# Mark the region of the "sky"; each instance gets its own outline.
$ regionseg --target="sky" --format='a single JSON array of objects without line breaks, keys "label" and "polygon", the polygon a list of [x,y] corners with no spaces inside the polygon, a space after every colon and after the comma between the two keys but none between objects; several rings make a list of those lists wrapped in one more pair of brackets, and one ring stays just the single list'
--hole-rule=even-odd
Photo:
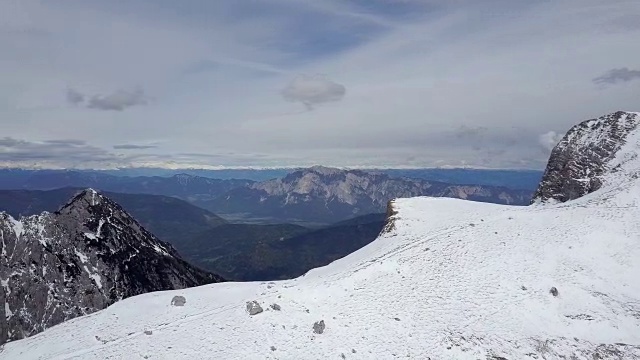
[{"label": "sky", "polygon": [[320,164],[341,167],[465,167],[515,169],[543,169],[552,148],[568,129],[579,122],[619,110],[640,111],[640,1],[632,0],[108,0],[0,0],[0,167],[49,168],[94,168],[143,167],[188,168],[284,167]]}]

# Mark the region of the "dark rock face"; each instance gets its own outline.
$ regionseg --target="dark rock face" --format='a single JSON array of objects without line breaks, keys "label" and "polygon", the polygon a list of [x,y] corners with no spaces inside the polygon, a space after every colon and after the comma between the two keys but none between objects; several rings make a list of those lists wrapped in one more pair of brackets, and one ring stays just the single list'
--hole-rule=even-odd
[{"label": "dark rock face", "polygon": [[56,212],[22,218],[18,221],[5,213],[0,214],[0,343],[29,336],[64,321],[102,309],[124,298],[152,291],[177,289],[221,281],[219,277],[196,268],[185,262],[169,244],[163,243],[141,226],[117,204],[92,190],[85,190]]},{"label": "dark rock face", "polygon": [[632,131],[637,129],[640,122],[640,116],[636,113],[632,113],[619,111],[599,118],[584,121],[570,129],[553,150],[541,182],[531,202],[536,202],[552,200],[563,202],[576,199],[599,189],[602,185],[602,176],[609,172],[617,171],[610,163],[615,157],[617,153],[626,142],[627,135]]}]

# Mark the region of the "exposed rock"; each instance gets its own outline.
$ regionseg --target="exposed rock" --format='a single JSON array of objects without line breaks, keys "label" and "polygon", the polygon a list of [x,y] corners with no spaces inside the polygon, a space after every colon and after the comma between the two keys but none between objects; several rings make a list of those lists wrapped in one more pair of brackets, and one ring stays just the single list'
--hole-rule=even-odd
[{"label": "exposed rock", "polygon": [[313,332],[317,334],[321,334],[324,332],[325,328],[325,324],[324,320],[320,320],[322,321],[316,322],[314,323],[313,328]]},{"label": "exposed rock", "polygon": [[256,315],[263,312],[263,309],[257,301],[250,301],[246,303],[246,309],[250,316],[251,315]]},{"label": "exposed rock", "polygon": [[178,306],[180,307],[185,305],[186,303],[186,298],[183,296],[174,296],[171,301],[171,305],[174,306]]},{"label": "exposed rock", "polygon": [[275,304],[270,305],[271,308],[276,311],[280,311],[281,310],[281,306],[277,304],[273,303]]},{"label": "exposed rock", "polygon": [[145,330],[144,333],[146,335],[151,335],[153,334],[152,330]]},{"label": "exposed rock", "polygon": [[584,121],[570,129],[557,145],[553,149],[544,174],[539,186],[534,195],[532,202],[536,202],[552,200],[562,202],[578,198],[597,190],[603,185],[603,175],[609,172],[615,172],[618,164],[614,160],[618,152],[626,142],[628,134],[637,129],[640,122],[640,114],[620,111],[599,118]]},{"label": "exposed rock", "polygon": [[0,302],[6,306],[0,306],[0,341],[9,341],[32,335],[61,322],[102,309],[124,298],[152,291],[179,289],[201,285],[222,280],[221,278],[193,267],[184,261],[171,246],[159,240],[141,226],[117,204],[93,190],[85,190],[56,212],[24,217],[17,220],[5,213],[0,213]]},{"label": "exposed rock", "polygon": [[556,287],[552,287],[549,292],[555,297],[559,296],[558,295],[558,291]]}]

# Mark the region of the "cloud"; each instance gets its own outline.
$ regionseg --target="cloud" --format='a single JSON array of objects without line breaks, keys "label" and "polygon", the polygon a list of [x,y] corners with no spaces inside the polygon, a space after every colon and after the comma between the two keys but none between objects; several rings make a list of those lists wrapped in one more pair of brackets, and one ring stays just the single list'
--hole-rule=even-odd
[{"label": "cloud", "polygon": [[[414,166],[466,165],[543,168],[553,141],[539,142],[539,134],[566,129],[579,122],[620,108],[633,110],[638,104],[638,86],[610,86],[609,91],[598,91],[597,81],[608,86],[607,75],[620,85],[632,85],[638,63],[621,63],[621,59],[640,58],[640,47],[632,46],[640,34],[636,1],[586,0],[541,1],[475,0],[403,0],[357,1],[328,0],[316,1],[279,0],[267,3],[231,0],[170,2],[159,8],[150,2],[49,2],[26,0],[0,13],[0,110],[3,134],[18,139],[74,138],[88,141],[78,150],[101,143],[110,155],[124,153],[123,162],[219,165],[300,165],[318,163],[337,166],[372,165],[404,165],[409,158]],[[139,112],[114,98],[112,90],[127,89],[139,84],[146,94],[156,94],[164,100]],[[113,144],[152,144],[162,138],[162,149],[113,149]],[[60,164],[73,165],[73,147],[68,143],[65,151],[58,147]],[[200,157],[179,154],[232,154],[244,156]],[[94,97],[95,110],[87,122],[87,107]],[[80,95],[67,98],[69,85]],[[118,115],[117,127],[108,120]]]},{"label": "cloud", "polygon": [[79,105],[85,101],[85,95],[73,89],[68,89],[66,94],[66,98],[69,103],[73,105]]},{"label": "cloud", "polygon": [[560,134],[559,134],[554,131],[550,131],[548,132],[540,135],[538,139],[539,143],[545,150],[550,151],[560,142],[564,135]]},{"label": "cloud", "polygon": [[312,110],[317,105],[329,102],[339,101],[343,99],[346,93],[346,87],[333,81],[322,75],[300,75],[293,80],[282,90],[281,94],[285,100],[293,102],[300,102],[306,106],[308,110]]},{"label": "cloud", "polygon": [[117,145],[112,146],[114,149],[125,150],[129,150],[148,149],[157,148],[157,146],[153,145],[145,145],[127,144],[121,144]]},{"label": "cloud", "polygon": [[137,88],[133,90],[119,90],[107,95],[94,95],[89,99],[87,107],[93,109],[122,111],[127,108],[139,105],[143,105],[147,104],[147,99],[142,88]]},{"label": "cloud", "polygon": [[85,105],[87,108],[101,110],[122,111],[130,107],[147,104],[147,98],[144,92],[141,88],[136,88],[132,90],[126,90],[122,89],[106,95],[102,95],[98,94],[94,95],[86,95],[74,89],[68,89],[66,93],[67,102],[75,106]]},{"label": "cloud", "polygon": [[95,166],[101,166],[106,163],[115,162],[120,160],[119,156],[110,153],[101,148],[89,145],[81,140],[60,140],[30,141],[8,137],[0,138],[0,166],[28,166],[32,164],[47,165],[57,167],[63,164],[67,166],[71,166],[75,167],[87,164],[92,164]]},{"label": "cloud", "polygon": [[612,69],[600,76],[593,79],[592,81],[596,84],[600,85],[615,84],[619,82],[628,82],[633,80],[640,79],[640,70],[631,70],[625,67],[623,68],[618,68]]}]

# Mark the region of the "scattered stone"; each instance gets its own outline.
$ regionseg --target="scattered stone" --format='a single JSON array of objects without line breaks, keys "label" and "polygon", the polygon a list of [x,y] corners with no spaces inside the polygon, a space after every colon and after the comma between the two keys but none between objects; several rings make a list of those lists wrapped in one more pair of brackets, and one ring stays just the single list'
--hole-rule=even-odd
[{"label": "scattered stone", "polygon": [[559,296],[558,295],[558,291],[556,287],[552,287],[550,290],[550,293],[555,297]]},{"label": "scattered stone", "polygon": [[520,287],[522,288],[520,289],[524,290],[528,290],[527,289],[524,285]]},{"label": "scattered stone", "polygon": [[145,330],[144,333],[146,335],[151,335],[153,334],[152,330]]},{"label": "scattered stone", "polygon": [[346,359],[346,355],[343,353],[342,352],[340,356],[342,359]]},{"label": "scattered stone", "polygon": [[257,301],[250,301],[246,303],[246,309],[250,316],[256,315],[263,312],[263,309]]},{"label": "scattered stone", "polygon": [[325,324],[324,320],[320,320],[322,321],[316,322],[314,323],[313,328],[314,333],[318,334],[322,334],[324,332],[325,328]]},{"label": "scattered stone", "polygon": [[401,319],[397,317],[392,318],[397,321],[401,321]]},{"label": "scattered stone", "polygon": [[355,354],[356,353],[358,352],[354,349],[352,349],[351,352]]},{"label": "scattered stone", "polygon": [[276,311],[280,311],[281,310],[281,306],[275,303],[271,305],[270,304],[270,308]]},{"label": "scattered stone", "polygon": [[272,346],[270,347],[271,351],[276,351],[277,350],[275,346]]},{"label": "scattered stone", "polygon": [[174,306],[184,306],[186,302],[186,298],[183,296],[174,296],[171,301],[171,305]]},{"label": "scattered stone", "polygon": [[310,313],[310,310],[309,309],[305,309],[305,311],[306,313]]}]

